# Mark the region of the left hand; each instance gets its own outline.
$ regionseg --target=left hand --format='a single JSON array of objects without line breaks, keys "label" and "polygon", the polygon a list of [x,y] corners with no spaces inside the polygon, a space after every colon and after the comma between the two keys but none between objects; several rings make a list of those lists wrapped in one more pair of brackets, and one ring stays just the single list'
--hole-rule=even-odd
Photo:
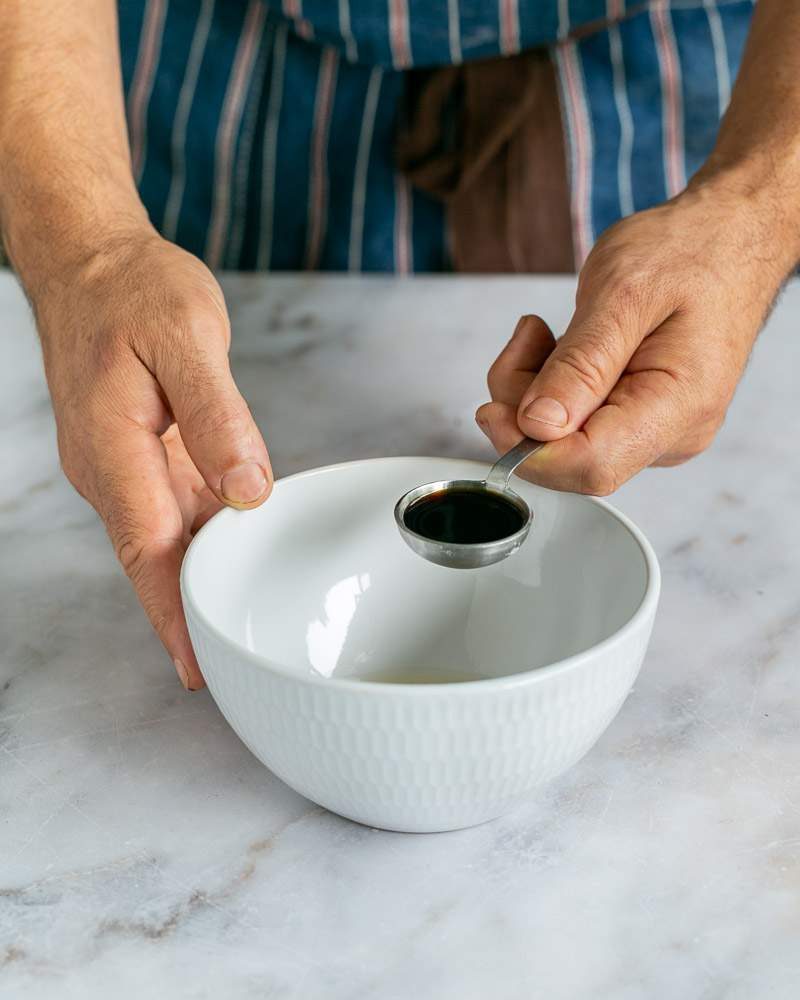
[{"label": "left hand", "polygon": [[512,338],[490,369],[488,383],[492,401],[480,407],[475,419],[501,454],[525,435],[550,442],[518,470],[522,476],[550,488],[606,496],[646,466],[680,464],[707,448],[722,424],[754,342],[788,271],[794,266],[789,238],[783,240],[778,215],[765,212],[755,196],[699,186],[658,207],[626,218],[609,229],[597,242],[580,273],[574,316],[559,343],[539,316],[522,317]]}]

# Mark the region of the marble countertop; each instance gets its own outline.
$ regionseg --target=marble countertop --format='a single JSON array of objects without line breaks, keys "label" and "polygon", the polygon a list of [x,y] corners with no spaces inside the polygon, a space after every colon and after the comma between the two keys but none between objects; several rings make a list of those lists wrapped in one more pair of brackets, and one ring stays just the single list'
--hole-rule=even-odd
[{"label": "marble countertop", "polygon": [[[291,792],[253,758],[225,723],[207,692],[186,695],[138,607],[93,512],[62,479],[38,348],[25,301],[8,275],[0,275],[0,997],[7,998],[270,998],[274,1000],[584,1000],[753,1000],[797,997],[800,983],[800,454],[797,442],[800,284],[789,288],[760,341],[725,428],[712,451],[681,469],[648,471],[620,491],[615,502],[649,534],[663,563],[663,597],[652,645],[635,690],[604,737],[579,765],[512,816],[472,830],[424,837],[373,831],[333,816]],[[562,330],[574,291],[571,279],[371,279],[238,276],[224,282],[232,313],[234,371],[265,433],[277,475],[354,457],[407,453],[490,457],[471,415],[484,396],[484,372],[521,312],[536,310]]]}]

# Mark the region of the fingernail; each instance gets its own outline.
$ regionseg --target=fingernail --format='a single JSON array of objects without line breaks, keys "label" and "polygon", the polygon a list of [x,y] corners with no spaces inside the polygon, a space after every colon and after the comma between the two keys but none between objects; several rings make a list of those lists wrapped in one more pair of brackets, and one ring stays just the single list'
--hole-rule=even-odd
[{"label": "fingernail", "polygon": [[267,487],[267,481],[264,471],[261,466],[254,462],[249,462],[241,465],[224,474],[221,483],[221,491],[225,499],[233,503],[251,503],[259,499],[264,493]]},{"label": "fingernail", "polygon": [[525,411],[524,416],[529,419],[553,426],[564,427],[568,422],[569,417],[566,408],[558,401],[549,397],[539,397],[530,404]]},{"label": "fingernail", "polygon": [[528,315],[524,315],[519,318],[512,335],[512,339],[517,336],[520,331],[528,318]]},{"label": "fingernail", "polygon": [[174,665],[182,684],[187,691],[190,691],[188,671],[181,660],[175,657],[174,661]]}]

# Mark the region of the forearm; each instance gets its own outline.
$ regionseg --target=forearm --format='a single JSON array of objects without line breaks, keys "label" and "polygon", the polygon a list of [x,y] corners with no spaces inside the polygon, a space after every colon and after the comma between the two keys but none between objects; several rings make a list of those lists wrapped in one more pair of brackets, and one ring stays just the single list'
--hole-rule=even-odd
[{"label": "forearm", "polygon": [[6,0],[0,27],[0,225],[7,251],[29,293],[95,253],[99,243],[132,226],[147,224],[132,176],[123,104],[115,0]]},{"label": "forearm", "polygon": [[800,257],[800,48],[797,43],[800,33],[800,5],[787,3],[783,0],[760,0],[756,6],[746,48],[729,107],[723,119],[714,151],[690,186],[700,189],[709,184],[717,192],[730,192],[735,199],[745,198],[765,222],[764,239],[779,240],[786,268],[792,267]]}]

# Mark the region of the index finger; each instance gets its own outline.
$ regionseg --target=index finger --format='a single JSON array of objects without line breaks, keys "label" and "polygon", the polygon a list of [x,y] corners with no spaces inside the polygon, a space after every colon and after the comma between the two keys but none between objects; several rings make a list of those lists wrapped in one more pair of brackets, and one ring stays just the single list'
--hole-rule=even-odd
[{"label": "index finger", "polygon": [[672,309],[672,304],[656,291],[649,296],[640,296],[623,286],[612,286],[589,301],[581,299],[567,330],[523,394],[518,408],[518,421],[522,431],[532,437],[547,441],[563,438],[582,427],[592,414],[604,404],[644,339],[667,321]]},{"label": "index finger", "polygon": [[205,685],[190,640],[183,611],[179,583],[180,569],[185,549],[182,513],[170,484],[167,460],[163,444],[157,435],[141,427],[126,425],[108,432],[108,438],[95,464],[96,506],[104,521],[118,558],[133,585],[150,622],[172,658],[181,681],[188,690],[198,690]]},{"label": "index finger", "polygon": [[487,380],[492,401],[517,405],[533,379],[557,344],[548,324],[540,317],[535,315],[523,315],[518,322],[513,335],[490,368]]},{"label": "index finger", "polygon": [[[549,442],[516,471],[524,478],[551,489],[602,496],[608,495],[639,471],[652,464],[684,436],[691,425],[697,391],[688,377],[682,377],[678,369],[647,367],[628,372],[621,377],[602,406],[591,415],[582,428],[562,438]],[[501,453],[514,445],[520,437],[510,406],[493,405],[484,409],[486,431],[497,450]],[[671,323],[659,330],[659,335],[669,335]]]}]

